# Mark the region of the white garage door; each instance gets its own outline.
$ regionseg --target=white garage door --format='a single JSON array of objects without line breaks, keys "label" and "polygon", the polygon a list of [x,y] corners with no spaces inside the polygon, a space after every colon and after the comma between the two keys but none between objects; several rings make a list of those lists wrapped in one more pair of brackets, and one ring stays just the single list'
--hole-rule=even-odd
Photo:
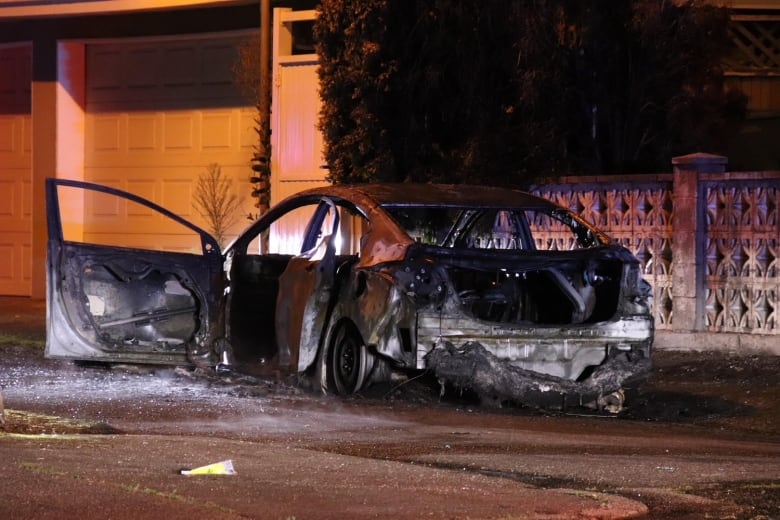
[{"label": "white garage door", "polygon": [[0,295],[31,295],[31,282],[32,195],[31,188],[31,48],[26,46],[0,48]]},{"label": "white garage door", "polygon": [[[223,37],[90,45],[86,49],[87,93],[85,179],[123,189],[154,201],[208,230],[208,226],[192,202],[197,179],[212,164],[219,164],[222,174],[231,180],[232,188],[242,202],[236,232],[249,223],[242,217],[253,209],[249,183],[250,161],[255,140],[255,108],[242,97],[234,84],[232,71],[242,37],[231,35]],[[123,206],[107,206],[89,199],[85,203],[84,240],[163,250],[189,251],[193,245],[157,216]]]}]

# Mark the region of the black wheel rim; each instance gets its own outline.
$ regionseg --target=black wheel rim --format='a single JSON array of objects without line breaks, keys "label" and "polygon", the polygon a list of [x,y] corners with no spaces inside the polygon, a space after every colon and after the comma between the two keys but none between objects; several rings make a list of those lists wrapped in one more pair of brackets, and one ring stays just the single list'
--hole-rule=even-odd
[{"label": "black wheel rim", "polygon": [[332,378],[335,389],[339,394],[347,394],[354,393],[358,388],[360,375],[361,357],[363,347],[360,341],[349,330],[347,326],[342,326],[336,336],[331,352],[331,361],[330,366],[332,374]]}]

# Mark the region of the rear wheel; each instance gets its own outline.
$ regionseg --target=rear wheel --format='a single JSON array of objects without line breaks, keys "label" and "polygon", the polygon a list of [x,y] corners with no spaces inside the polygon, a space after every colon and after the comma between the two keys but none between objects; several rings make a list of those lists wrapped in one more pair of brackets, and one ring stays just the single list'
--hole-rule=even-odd
[{"label": "rear wheel", "polygon": [[361,389],[373,365],[373,356],[368,350],[355,326],[349,322],[341,322],[338,327],[330,343],[326,360],[327,385],[329,391],[341,395],[353,394]]}]

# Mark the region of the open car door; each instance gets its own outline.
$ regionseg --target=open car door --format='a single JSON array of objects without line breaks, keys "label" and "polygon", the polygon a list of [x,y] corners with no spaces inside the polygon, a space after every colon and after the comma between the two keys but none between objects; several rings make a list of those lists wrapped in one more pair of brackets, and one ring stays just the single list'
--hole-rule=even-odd
[{"label": "open car door", "polygon": [[301,254],[293,257],[280,277],[276,308],[276,325],[279,360],[280,364],[299,371],[305,370],[316,358],[320,338],[330,313],[331,302],[336,266],[336,253],[335,242],[339,228],[339,211],[335,203],[329,199],[323,199],[315,211],[305,230]]},{"label": "open car door", "polygon": [[223,287],[222,262],[219,245],[209,234],[178,216],[152,202],[129,193],[97,184],[59,179],[46,179],[48,241],[47,248],[47,336],[45,353],[47,357],[90,361],[168,364],[215,364],[215,354],[211,350],[214,339],[220,335],[219,300]]}]

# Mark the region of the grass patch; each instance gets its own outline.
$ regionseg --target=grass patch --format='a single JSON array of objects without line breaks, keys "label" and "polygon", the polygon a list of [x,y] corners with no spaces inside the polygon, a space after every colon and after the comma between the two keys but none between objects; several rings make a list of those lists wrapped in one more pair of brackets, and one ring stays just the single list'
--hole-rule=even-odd
[{"label": "grass patch", "polygon": [[[49,467],[45,467],[38,464],[28,463],[21,463],[20,466],[23,469],[28,470],[40,475],[43,475],[59,477],[65,477],[70,476],[69,473]],[[81,477],[73,476],[76,478],[81,479]]]},{"label": "grass patch", "polygon": [[0,435],[15,436],[23,436],[27,437],[44,435],[53,436],[95,434],[116,434],[121,432],[107,423],[65,418],[9,409],[5,409],[5,425],[0,428]]},{"label": "grass patch", "polygon": [[0,346],[5,346],[9,345],[43,349],[45,346],[45,339],[32,339],[28,337],[13,335],[0,335]]},{"label": "grass patch", "polygon": [[571,490],[570,494],[571,494],[579,498],[590,499],[602,503],[607,503],[609,502],[608,498],[601,493],[587,491],[585,490]]},{"label": "grass patch", "polygon": [[122,490],[132,493],[139,493],[184,503],[190,503],[192,500],[176,493],[163,491],[137,484],[133,485],[129,484],[117,484]]}]

